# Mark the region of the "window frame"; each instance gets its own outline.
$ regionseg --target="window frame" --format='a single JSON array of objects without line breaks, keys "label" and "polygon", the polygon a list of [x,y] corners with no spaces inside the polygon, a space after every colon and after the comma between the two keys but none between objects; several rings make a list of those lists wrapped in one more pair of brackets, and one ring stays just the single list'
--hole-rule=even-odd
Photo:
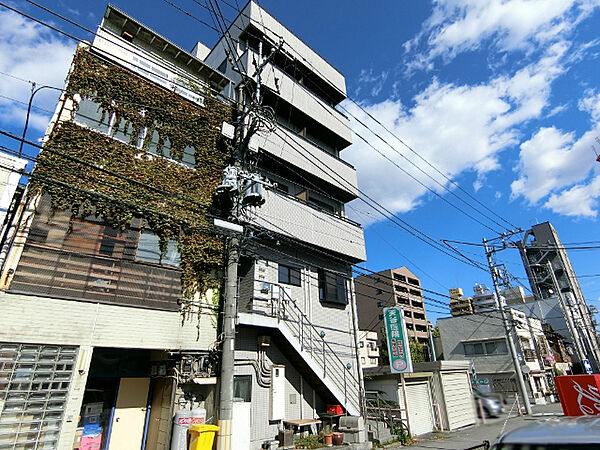
[{"label": "window frame", "polygon": [[[290,266],[283,264],[278,264],[278,283],[283,284],[299,287],[302,285],[301,278],[301,269],[296,267]],[[293,276],[293,274],[297,274],[297,276]]]}]

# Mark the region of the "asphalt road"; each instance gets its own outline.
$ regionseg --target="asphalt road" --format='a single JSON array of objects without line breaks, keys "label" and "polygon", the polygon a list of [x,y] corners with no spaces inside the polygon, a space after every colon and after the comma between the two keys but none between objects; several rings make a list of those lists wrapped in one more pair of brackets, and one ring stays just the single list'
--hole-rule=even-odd
[{"label": "asphalt road", "polygon": [[[419,438],[418,442],[408,447],[411,450],[464,450],[482,444],[485,439],[491,442],[503,432],[516,428],[530,420],[537,420],[545,416],[554,415],[562,415],[562,410],[559,403],[545,405],[533,405],[533,416],[520,416],[514,411],[510,414],[504,414],[501,418],[487,419],[485,425],[481,424],[469,427],[453,432],[433,433]],[[393,445],[388,448],[398,448]]]}]

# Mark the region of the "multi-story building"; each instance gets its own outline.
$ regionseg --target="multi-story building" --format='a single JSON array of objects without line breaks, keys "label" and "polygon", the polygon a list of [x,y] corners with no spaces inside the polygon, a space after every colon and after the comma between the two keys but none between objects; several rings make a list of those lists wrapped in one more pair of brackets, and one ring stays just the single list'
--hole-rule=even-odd
[{"label": "multi-story building", "polygon": [[516,305],[525,303],[534,299],[533,295],[526,295],[522,286],[518,286],[514,287],[510,287],[502,290],[501,294],[505,299],[506,305]]},{"label": "multi-story building", "polygon": [[355,278],[357,309],[358,309],[359,329],[372,330],[378,332],[378,340],[381,346],[382,332],[383,308],[393,306],[403,306],[408,335],[416,340],[422,345],[429,347],[430,341],[426,314],[420,280],[407,268],[403,267],[381,271],[376,274],[359,276]]},{"label": "multi-story building", "polygon": [[449,302],[452,316],[458,316],[462,315],[473,314],[472,297],[464,297],[463,289],[459,287],[457,288],[449,289],[450,303]]},{"label": "multi-story building", "polygon": [[80,441],[82,448],[131,449],[168,447],[173,413],[203,407],[209,417],[214,415],[216,377],[215,366],[217,335],[219,271],[222,266],[222,237],[214,234],[205,213],[230,156],[219,131],[224,121],[232,122],[232,104],[216,97],[231,82],[221,73],[121,11],[109,5],[93,43],[77,48],[68,78],[22,202],[10,212],[15,220],[4,241],[0,301],[0,448],[47,448],[72,449]]},{"label": "multi-story building", "polygon": [[[312,419],[326,409],[326,404],[340,404],[350,415],[360,415],[362,386],[357,347],[357,332],[351,265],[365,259],[363,231],[360,225],[346,218],[343,205],[358,196],[356,170],[342,159],[342,150],[351,144],[351,132],[349,120],[334,107],[346,97],[345,79],[341,73],[256,3],[251,0],[233,21],[224,35],[204,60],[233,80],[240,100],[250,112],[248,118],[259,115],[270,124],[271,131],[262,130],[250,138],[246,160],[251,160],[254,169],[273,184],[263,188],[264,205],[244,210],[239,220],[252,232],[241,260],[235,357],[236,396],[243,400],[234,403],[233,419],[234,439],[243,448],[259,448],[276,435],[284,420]],[[257,109],[257,86],[262,103]],[[251,427],[244,435],[243,426]]]},{"label": "multi-story building", "polygon": [[377,333],[374,331],[365,330],[360,330],[359,333],[358,349],[362,368],[365,369],[379,366],[380,350],[379,352]]},{"label": "multi-story building", "polygon": [[[481,380],[495,392],[512,395],[518,392],[513,362],[509,353],[503,324],[499,310],[483,314],[478,314],[439,319],[437,323],[439,328],[444,357],[447,360],[471,360],[475,368],[476,378]],[[506,314],[515,326],[517,352],[521,355],[521,364],[528,366],[527,383],[528,394],[539,403],[543,403],[548,390],[545,371],[546,367],[545,359],[551,352],[543,333],[541,321],[528,317],[520,311],[509,309]]]},{"label": "multi-story building", "polygon": [[566,311],[563,312],[573,318],[575,338],[583,349],[585,355],[596,371],[600,370],[600,346],[594,320],[579,284],[567,253],[551,223],[545,222],[534,226],[526,231],[523,240],[519,244],[520,252],[535,299],[542,302],[551,297],[555,297],[560,293],[564,301]]},{"label": "multi-story building", "polygon": [[485,313],[499,310],[499,305],[497,297],[495,292],[491,292],[487,286],[476,284],[473,288],[473,296],[471,301],[474,314]]}]

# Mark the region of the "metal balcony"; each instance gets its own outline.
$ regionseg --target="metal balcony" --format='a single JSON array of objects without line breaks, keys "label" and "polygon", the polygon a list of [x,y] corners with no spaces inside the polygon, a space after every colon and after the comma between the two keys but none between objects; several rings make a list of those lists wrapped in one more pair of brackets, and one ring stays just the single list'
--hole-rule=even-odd
[{"label": "metal balcony", "polygon": [[265,189],[264,194],[265,202],[262,206],[245,208],[240,219],[249,224],[254,225],[284,236],[343,255],[354,261],[364,261],[366,257],[363,230],[359,224],[320,210],[300,200],[279,193],[273,190]]}]

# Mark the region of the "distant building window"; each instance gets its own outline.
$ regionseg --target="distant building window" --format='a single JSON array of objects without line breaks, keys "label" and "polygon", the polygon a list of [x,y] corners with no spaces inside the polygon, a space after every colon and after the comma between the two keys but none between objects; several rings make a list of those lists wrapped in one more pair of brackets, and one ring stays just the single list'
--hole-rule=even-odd
[{"label": "distant building window", "polygon": [[409,305],[410,303],[409,299],[406,297],[401,296],[397,296],[396,298],[398,303],[401,304],[405,305]]},{"label": "distant building window", "polygon": [[420,291],[412,289],[409,290],[411,291],[409,291],[411,295],[417,296],[421,296],[421,295]]},{"label": "distant building window", "polygon": [[410,278],[409,276],[408,281],[408,283],[413,284],[411,285],[419,286],[420,284],[418,280],[414,278]]},{"label": "distant building window", "polygon": [[497,354],[506,354],[507,352],[506,342],[503,340],[492,340],[488,341],[469,343],[463,343],[464,351],[465,356],[496,355]]},{"label": "distant building window", "polygon": [[404,293],[408,293],[409,292],[408,288],[407,288],[403,286],[395,285],[394,287],[396,291]]},{"label": "distant building window", "polygon": [[394,279],[399,281],[406,282],[406,277],[403,275],[398,274],[394,273],[393,276]]},{"label": "distant building window", "polygon": [[347,303],[346,294],[346,278],[338,274],[321,269],[319,269],[318,272],[319,300],[323,302],[339,304],[345,305]]},{"label": "distant building window", "polygon": [[378,289],[380,288],[376,289],[376,295],[379,295],[383,293],[382,289]]},{"label": "distant building window", "polygon": [[287,284],[297,286],[301,286],[300,275],[300,269],[279,264],[278,275],[278,282],[282,284]]},{"label": "distant building window", "polygon": [[159,244],[160,242],[159,236],[149,230],[142,230],[140,235],[136,257],[137,260],[145,261],[160,264],[179,266],[180,262],[180,256],[176,240],[171,238],[168,242],[165,254],[161,255]]},{"label": "distant building window", "polygon": [[363,341],[359,341],[359,346],[360,348],[364,348],[364,343]]},{"label": "distant building window", "polygon": [[251,375],[240,375],[234,377],[233,396],[234,399],[238,399],[244,402],[251,402],[252,396],[251,397],[252,389],[252,379]]},{"label": "distant building window", "polygon": [[224,74],[226,73],[227,65],[227,60],[226,57],[218,67],[217,70],[222,73]]},{"label": "distant building window", "polygon": [[365,364],[366,360],[365,357],[361,357],[361,363],[364,364]]}]

